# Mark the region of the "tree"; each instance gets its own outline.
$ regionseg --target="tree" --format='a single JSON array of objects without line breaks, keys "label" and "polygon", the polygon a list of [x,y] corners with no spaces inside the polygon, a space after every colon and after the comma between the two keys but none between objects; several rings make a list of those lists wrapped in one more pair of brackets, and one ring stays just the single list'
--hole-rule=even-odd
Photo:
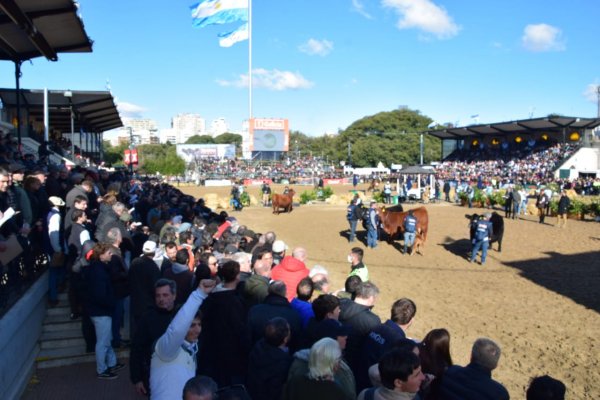
[{"label": "tree", "polygon": [[216,142],[215,141],[212,136],[208,135],[193,135],[184,143],[187,144],[213,144]]},{"label": "tree", "polygon": [[242,142],[242,136],[238,134],[230,133],[224,133],[214,138],[214,143],[219,144],[234,144],[237,146],[235,147],[241,146]]},{"label": "tree", "polygon": [[103,141],[104,160],[107,165],[114,166],[124,166],[124,150],[128,148],[128,144],[124,143],[120,144],[117,146],[112,146],[110,141]]},{"label": "tree", "polygon": [[185,172],[185,161],[176,154],[176,147],[168,144],[151,144],[138,146],[139,169],[149,174],[160,173],[166,175],[179,175]]}]

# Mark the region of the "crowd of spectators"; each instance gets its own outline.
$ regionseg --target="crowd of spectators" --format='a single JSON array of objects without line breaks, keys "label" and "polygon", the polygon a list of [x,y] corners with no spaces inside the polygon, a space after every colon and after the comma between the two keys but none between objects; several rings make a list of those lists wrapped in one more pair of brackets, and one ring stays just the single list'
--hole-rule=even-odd
[{"label": "crowd of spectators", "polygon": [[555,169],[565,160],[571,156],[577,150],[577,146],[570,144],[558,144],[549,147],[526,151],[518,151],[505,157],[487,157],[482,154],[478,157],[466,159],[457,159],[440,163],[436,168],[437,176],[441,179],[449,179],[466,180],[476,182],[482,180],[487,182],[494,180],[501,182],[509,182],[515,184],[530,184],[534,185],[543,182],[553,181]]},{"label": "crowd of spectators", "polygon": [[[58,293],[67,281],[72,320],[79,320],[88,351],[96,353],[96,378],[111,380],[126,366],[117,359],[115,349],[130,347],[130,379],[135,390],[154,399],[195,398],[234,398],[259,400],[286,399],[478,399],[482,398],[509,399],[505,388],[490,377],[501,355],[500,347],[491,339],[479,338],[474,344],[468,366],[454,366],[449,354],[450,333],[444,329],[433,330],[421,341],[409,338],[409,331],[418,306],[410,299],[400,297],[391,307],[389,320],[383,321],[371,311],[378,298],[379,290],[366,273],[356,273],[357,268],[367,270],[362,251],[354,249],[343,291],[333,292],[326,267],[308,268],[309,250],[301,247],[290,249],[274,231],[257,233],[224,212],[216,213],[198,200],[167,184],[151,179],[133,179],[125,173],[77,167],[70,171],[59,167],[27,169],[22,163],[13,162],[0,169],[0,211],[7,212],[9,207],[20,212],[1,227],[0,248],[10,235],[18,235],[23,248],[31,248],[30,254],[45,257],[50,265],[49,306],[58,305]],[[129,330],[131,343],[124,337]]]},{"label": "crowd of spectators", "polygon": [[290,184],[301,179],[318,176],[328,178],[340,178],[344,176],[341,170],[336,170],[331,163],[321,158],[309,156],[297,157],[290,153],[282,160],[263,161],[255,160],[244,160],[238,159],[232,160],[213,158],[205,158],[194,161],[193,168],[190,172],[191,180],[197,180],[199,184],[205,179],[232,179],[236,180],[249,179],[270,179],[276,182],[287,180]]}]

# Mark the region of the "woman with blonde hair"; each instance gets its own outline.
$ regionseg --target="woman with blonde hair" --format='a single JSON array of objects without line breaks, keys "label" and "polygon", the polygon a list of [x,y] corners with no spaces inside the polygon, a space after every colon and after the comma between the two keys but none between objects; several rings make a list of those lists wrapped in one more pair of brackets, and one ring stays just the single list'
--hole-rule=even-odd
[{"label": "woman with blonde hair", "polygon": [[293,378],[288,382],[284,391],[283,400],[301,400],[305,399],[318,400],[349,400],[345,395],[343,391],[334,380],[334,375],[339,366],[341,359],[341,348],[336,340],[329,338],[323,338],[315,343],[311,348],[309,358],[308,373],[304,376],[297,376]]}]

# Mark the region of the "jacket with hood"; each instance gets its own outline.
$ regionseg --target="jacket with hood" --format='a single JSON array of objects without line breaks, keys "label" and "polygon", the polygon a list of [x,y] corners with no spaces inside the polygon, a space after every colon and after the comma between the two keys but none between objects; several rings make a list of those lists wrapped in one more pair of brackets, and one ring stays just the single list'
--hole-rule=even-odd
[{"label": "jacket with hood", "polygon": [[359,304],[354,301],[343,298],[340,302],[340,309],[339,322],[351,326],[351,332],[349,336],[346,351],[346,357],[351,367],[356,371],[356,365],[365,339],[369,333],[380,325],[381,321],[379,317],[371,311],[371,307]]},{"label": "jacket with hood", "polygon": [[279,265],[275,266],[272,270],[271,279],[283,281],[286,285],[286,296],[289,302],[295,297],[297,285],[301,280],[309,275],[309,271],[303,262],[291,256],[286,256]]},{"label": "jacket with hood", "polygon": [[262,338],[253,348],[249,356],[248,379],[248,390],[253,400],[265,400],[280,399],[283,387],[288,375],[288,371],[292,361],[292,356],[285,350],[269,344]]}]

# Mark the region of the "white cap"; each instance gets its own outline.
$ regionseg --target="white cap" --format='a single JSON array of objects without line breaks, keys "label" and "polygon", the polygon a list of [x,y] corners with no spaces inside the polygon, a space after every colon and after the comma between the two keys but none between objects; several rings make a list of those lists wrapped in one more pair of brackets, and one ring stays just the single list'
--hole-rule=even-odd
[{"label": "white cap", "polygon": [[272,247],[272,251],[275,253],[280,253],[288,249],[288,246],[281,240],[277,240],[273,243]]},{"label": "white cap", "polygon": [[51,196],[48,200],[55,206],[65,206],[65,202],[59,197],[55,196]]},{"label": "white cap", "polygon": [[143,248],[142,249],[144,253],[153,253],[156,251],[157,245],[154,241],[147,241],[143,244]]}]

